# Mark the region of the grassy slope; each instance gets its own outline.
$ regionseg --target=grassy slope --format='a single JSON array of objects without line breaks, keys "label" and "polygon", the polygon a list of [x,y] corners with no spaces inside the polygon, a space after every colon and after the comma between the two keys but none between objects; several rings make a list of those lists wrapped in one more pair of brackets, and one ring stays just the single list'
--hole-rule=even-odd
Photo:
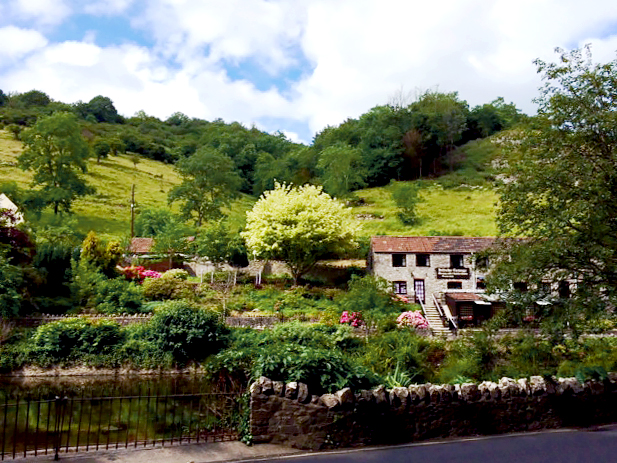
[{"label": "grassy slope", "polygon": [[[404,226],[396,217],[397,211],[391,199],[389,187],[374,188],[356,191],[356,197],[365,199],[366,205],[352,208],[354,214],[373,214],[384,219],[360,220],[362,235],[369,236],[377,234],[402,235],[425,235],[440,234],[478,236],[492,236],[496,234],[494,215],[497,196],[489,187],[480,187],[476,189],[460,188],[443,189],[437,181],[424,182],[421,194],[424,200],[418,207],[420,222],[412,227]],[[76,201],[73,208],[78,229],[83,232],[94,230],[102,236],[119,238],[128,235],[130,228],[130,204],[131,184],[136,183],[136,202],[140,208],[167,206],[167,192],[180,181],[172,166],[144,158],[135,167],[127,155],[120,155],[103,160],[98,165],[94,159],[90,161],[87,181],[98,189],[96,194]],[[15,141],[7,131],[0,131],[0,181],[15,181],[21,188],[27,188],[31,179],[31,174],[16,167],[16,158],[21,152],[21,142]],[[256,198],[244,195],[231,207],[230,222],[234,228],[242,227],[246,211],[251,208]],[[471,178],[473,174],[461,175],[460,171],[450,176],[459,184]],[[45,224],[53,219],[53,214],[47,210],[40,219]],[[482,163],[480,159],[473,159],[474,164]],[[448,175],[438,181],[443,184]]]},{"label": "grassy slope", "polygon": [[391,198],[389,187],[367,189],[356,192],[357,197],[362,198],[367,202],[364,206],[354,208],[354,214],[373,214],[384,219],[362,220],[362,235],[370,236],[379,234],[394,235],[414,235],[418,236],[439,234],[443,235],[494,236],[497,232],[494,218],[497,195],[490,189],[469,189],[465,188],[443,189],[438,184],[432,183],[422,189],[420,194],[423,200],[418,206],[419,223],[410,227],[404,225],[397,219],[397,210]]},{"label": "grassy slope", "polygon": [[[127,155],[110,156],[97,164],[95,159],[90,160],[86,176],[87,182],[96,188],[97,193],[75,201],[73,209],[78,229],[83,232],[94,230],[103,237],[112,238],[120,238],[130,233],[130,210],[131,184],[136,184],[135,200],[139,208],[162,207],[167,206],[167,194],[172,187],[180,182],[180,178],[170,165],[144,158],[135,166]],[[16,159],[22,151],[22,143],[12,139],[12,135],[5,131],[0,131],[0,182],[15,181],[21,188],[28,188],[32,177],[31,173],[22,171],[16,164]],[[238,207],[234,207],[231,221],[234,226],[240,227],[243,223],[244,211],[252,206],[252,200],[246,196],[237,201]],[[53,214],[47,209],[41,216],[41,223],[48,223],[54,219]]]}]

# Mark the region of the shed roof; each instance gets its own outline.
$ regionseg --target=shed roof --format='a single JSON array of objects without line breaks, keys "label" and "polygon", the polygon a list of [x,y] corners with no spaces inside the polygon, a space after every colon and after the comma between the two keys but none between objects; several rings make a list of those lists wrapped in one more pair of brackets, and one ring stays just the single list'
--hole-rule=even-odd
[{"label": "shed roof", "polygon": [[391,236],[375,236],[371,238],[371,247],[373,252],[382,253],[473,253],[485,250],[490,247],[496,242],[496,238],[490,237],[470,237],[448,236],[415,236],[411,237]]},{"label": "shed roof", "polygon": [[479,295],[474,293],[460,292],[446,292],[446,297],[455,301],[482,301],[483,299]]},{"label": "shed roof", "polygon": [[154,238],[136,237],[137,238],[132,238],[131,243],[129,247],[129,252],[135,254],[144,254],[149,253],[152,249],[154,245]]}]

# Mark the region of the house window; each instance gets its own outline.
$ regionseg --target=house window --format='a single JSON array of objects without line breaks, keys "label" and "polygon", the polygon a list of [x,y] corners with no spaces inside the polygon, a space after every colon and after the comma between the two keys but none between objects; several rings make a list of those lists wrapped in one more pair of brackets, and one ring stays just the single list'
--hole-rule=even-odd
[{"label": "house window", "polygon": [[528,287],[527,283],[523,282],[517,282],[513,283],[513,289],[518,291],[521,292],[527,292],[528,288]]},{"label": "house window", "polygon": [[430,259],[428,254],[416,254],[416,267],[430,267]]},{"label": "house window", "polygon": [[568,281],[564,280],[563,280],[559,282],[559,284],[558,293],[560,298],[565,299],[569,298],[571,293],[570,292],[570,285]]},{"label": "house window", "polygon": [[450,267],[453,268],[463,268],[464,266],[464,262],[463,255],[457,254],[453,254],[455,255],[450,255]]},{"label": "house window", "polygon": [[451,281],[447,282],[447,289],[454,289],[452,290],[462,289],[462,282],[458,281]]},{"label": "house window", "polygon": [[482,256],[476,258],[476,268],[480,270],[485,270],[489,268],[489,258],[484,256]]},{"label": "house window", "polygon": [[395,294],[399,294],[406,295],[407,293],[407,283],[404,281],[397,281],[393,282],[394,286],[394,290]]},{"label": "house window", "polygon": [[542,282],[540,285],[540,291],[545,295],[551,295],[552,291],[551,283],[549,282]]},{"label": "house window", "polygon": [[406,265],[406,255],[404,254],[393,254],[392,257],[392,266],[395,267],[405,267]]},{"label": "house window", "polygon": [[482,277],[478,277],[476,280],[476,288],[479,289],[483,290],[486,289],[486,283],[484,278]]}]

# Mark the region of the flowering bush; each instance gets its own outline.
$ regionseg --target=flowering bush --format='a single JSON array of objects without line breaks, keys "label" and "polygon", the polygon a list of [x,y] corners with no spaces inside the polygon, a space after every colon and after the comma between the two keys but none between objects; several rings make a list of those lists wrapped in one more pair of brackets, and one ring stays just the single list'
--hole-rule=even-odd
[{"label": "flowering bush", "polygon": [[429,327],[428,321],[423,316],[419,311],[408,311],[400,314],[397,320],[397,325],[400,327],[411,327],[417,329],[428,329]]},{"label": "flowering bush", "polygon": [[141,282],[144,278],[143,273],[145,270],[143,266],[130,266],[126,267],[120,267],[119,270],[126,279],[132,281]]},{"label": "flowering bush", "polygon": [[397,294],[396,293],[395,298],[401,302],[406,303],[411,303],[411,302],[407,296],[399,294]]},{"label": "flowering bush", "polygon": [[159,272],[152,270],[146,270],[141,273],[141,275],[145,278],[152,278],[156,279],[161,277],[162,274]]},{"label": "flowering bush", "polygon": [[347,324],[353,327],[360,327],[366,325],[362,317],[362,312],[352,312],[351,314],[347,311],[343,311],[339,321],[340,324]]}]

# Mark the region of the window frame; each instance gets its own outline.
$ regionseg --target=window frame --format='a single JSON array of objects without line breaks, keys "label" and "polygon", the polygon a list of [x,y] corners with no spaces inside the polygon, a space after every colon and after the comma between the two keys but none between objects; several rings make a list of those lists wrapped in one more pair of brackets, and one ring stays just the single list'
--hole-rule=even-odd
[{"label": "window frame", "polygon": [[407,281],[401,280],[396,280],[398,281],[393,281],[393,290],[395,294],[400,295],[407,295],[408,293],[407,285]]},{"label": "window frame", "polygon": [[[430,267],[430,254],[424,253],[419,253],[415,255],[416,267]],[[425,265],[421,265],[419,260],[422,258],[425,259]]]},{"label": "window frame", "polygon": [[[407,255],[404,253],[393,253],[392,256],[392,267],[401,268],[401,267],[405,267],[407,266],[406,259]],[[400,262],[397,262],[396,258],[400,259]]]},{"label": "window frame", "polygon": [[[465,268],[464,254],[450,254],[450,268],[455,268],[459,269],[461,268]],[[461,265],[455,265],[455,260],[459,260],[460,264]]]}]

